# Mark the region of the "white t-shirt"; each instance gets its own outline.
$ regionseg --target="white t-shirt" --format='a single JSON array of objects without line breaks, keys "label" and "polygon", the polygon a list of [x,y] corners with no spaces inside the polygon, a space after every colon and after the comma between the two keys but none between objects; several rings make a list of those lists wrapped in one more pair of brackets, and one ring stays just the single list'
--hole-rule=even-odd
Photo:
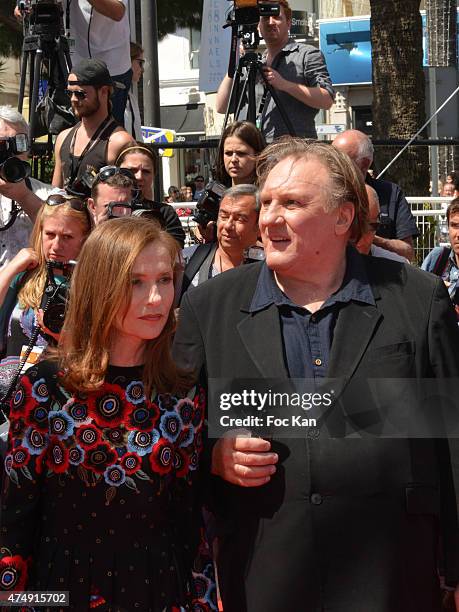
[{"label": "white t-shirt", "polygon": [[[21,249],[29,246],[29,240],[33,225],[27,214],[21,210],[17,216],[13,225],[5,231],[0,231],[0,269],[4,267]],[[41,200],[45,201],[54,188],[50,185],[44,183],[34,178],[29,178],[32,190]],[[10,217],[11,207],[11,199],[1,196],[0,212],[2,225],[6,223]]]},{"label": "white t-shirt", "polygon": [[71,35],[75,42],[75,48],[72,54],[72,64],[76,65],[81,59],[93,58],[102,60],[106,63],[111,76],[124,74],[131,68],[130,49],[130,34],[128,0],[117,0],[125,6],[125,14],[119,22],[102,15],[94,9],[87,0],[63,0],[64,14],[64,24],[66,12],[68,2],[70,6],[70,27]]}]

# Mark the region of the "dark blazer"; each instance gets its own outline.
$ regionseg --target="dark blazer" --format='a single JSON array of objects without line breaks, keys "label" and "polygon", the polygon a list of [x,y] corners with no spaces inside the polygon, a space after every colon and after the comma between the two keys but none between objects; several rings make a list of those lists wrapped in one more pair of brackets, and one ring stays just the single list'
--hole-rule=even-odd
[{"label": "dark blazer", "polygon": [[[451,585],[459,580],[457,518],[448,443],[441,439],[378,439],[372,436],[341,440],[339,432],[337,438],[273,440],[273,449],[281,455],[278,470],[267,486],[243,489],[213,477],[214,510],[217,516],[219,541],[219,581],[225,612],[323,612],[433,612],[439,610],[437,567],[441,565]],[[352,382],[373,377],[400,378],[459,377],[459,333],[446,290],[436,277],[395,261],[363,257],[376,303],[375,307],[352,301],[340,310],[334,332],[328,377],[340,379],[340,394],[345,406],[336,413],[341,417],[358,402],[360,385]],[[174,351],[181,364],[196,368],[209,378],[281,378],[287,376],[279,315],[276,305],[255,313],[248,312],[262,264],[258,263],[227,272],[184,294]],[[443,542],[443,552],[440,556],[438,543]]]}]

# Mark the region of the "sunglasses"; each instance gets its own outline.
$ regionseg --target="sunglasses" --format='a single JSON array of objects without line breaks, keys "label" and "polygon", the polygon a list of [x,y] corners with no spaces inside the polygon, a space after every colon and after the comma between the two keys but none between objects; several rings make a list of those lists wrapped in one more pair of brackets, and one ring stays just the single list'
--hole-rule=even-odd
[{"label": "sunglasses", "polygon": [[94,181],[94,184],[98,182],[106,182],[110,178],[118,174],[123,175],[131,179],[135,185],[136,180],[134,174],[129,168],[122,168],[113,165],[109,165],[101,168]]},{"label": "sunglasses", "polygon": [[84,100],[87,96],[87,92],[86,92],[82,90],[71,90],[67,89],[66,92],[67,96],[71,99],[73,95],[74,96],[79,100]]},{"label": "sunglasses", "polygon": [[45,203],[50,206],[56,206],[64,204],[68,204],[72,209],[77,211],[82,212],[86,210],[86,205],[84,201],[79,198],[72,196],[66,196],[59,194],[49,195]]},{"label": "sunglasses", "polygon": [[45,203],[50,206],[58,206],[63,204],[67,204],[74,210],[78,212],[84,212],[86,216],[88,224],[91,229],[91,218],[85,201],[81,199],[74,196],[67,196],[58,194],[49,195]]},{"label": "sunglasses", "polygon": [[379,213],[377,219],[375,222],[370,222],[369,221],[368,226],[371,230],[371,231],[376,232],[379,228],[381,224],[381,216]]}]

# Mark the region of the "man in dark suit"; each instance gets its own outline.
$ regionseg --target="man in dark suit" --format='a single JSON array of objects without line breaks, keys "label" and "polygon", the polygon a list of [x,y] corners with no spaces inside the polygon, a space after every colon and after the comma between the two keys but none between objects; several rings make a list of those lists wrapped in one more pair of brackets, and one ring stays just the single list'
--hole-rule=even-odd
[{"label": "man in dark suit", "polygon": [[[209,379],[311,379],[320,385],[326,378],[337,381],[335,406],[321,425],[319,438],[267,439],[237,435],[209,441],[210,494],[217,521],[219,583],[225,612],[439,612],[441,598],[438,574],[453,592],[459,579],[457,518],[448,444],[445,439],[379,437],[377,401],[368,391],[368,379],[427,379],[458,377],[459,371],[458,330],[445,288],[437,279],[402,263],[362,256],[349,246],[366,228],[368,203],[362,178],[346,155],[324,143],[291,139],[271,145],[262,153],[258,163],[261,193],[260,228],[267,260],[222,274],[184,295],[175,345],[176,358]],[[214,419],[218,405],[209,404],[209,420]],[[354,424],[354,437],[348,438],[348,422]],[[429,418],[433,407],[422,406]]]}]

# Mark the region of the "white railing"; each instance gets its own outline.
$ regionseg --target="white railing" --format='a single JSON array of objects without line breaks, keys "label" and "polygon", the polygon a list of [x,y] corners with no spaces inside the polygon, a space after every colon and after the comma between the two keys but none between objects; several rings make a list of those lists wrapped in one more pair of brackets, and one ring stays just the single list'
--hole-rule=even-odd
[{"label": "white railing", "polygon": [[419,237],[415,244],[416,261],[420,264],[429,252],[436,246],[448,243],[448,231],[445,213],[447,207],[449,203],[453,198],[443,197],[407,197],[408,204],[409,203],[420,233]]},{"label": "white railing", "polygon": [[[448,232],[445,213],[448,203],[454,198],[440,197],[407,197],[407,200],[415,217],[418,228],[420,232],[420,236],[415,243],[416,260],[419,264],[430,251],[436,246],[448,243]],[[191,215],[179,216],[186,233],[186,246],[195,243],[194,230],[196,224],[193,220]],[[196,207],[196,202],[178,202],[172,204],[175,210],[181,210],[191,209],[193,212]]]}]

